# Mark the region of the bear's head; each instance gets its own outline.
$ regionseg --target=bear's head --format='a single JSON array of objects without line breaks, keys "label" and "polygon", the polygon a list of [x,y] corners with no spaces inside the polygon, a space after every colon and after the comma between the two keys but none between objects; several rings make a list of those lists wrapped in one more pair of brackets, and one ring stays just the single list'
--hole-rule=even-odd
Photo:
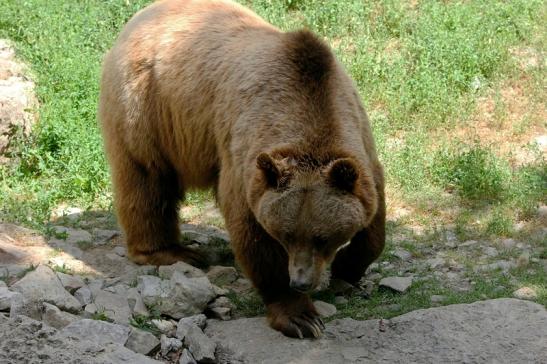
[{"label": "bear's head", "polygon": [[256,219],[266,232],[281,244],[288,256],[288,268],[291,288],[301,292],[307,292],[316,288],[322,283],[327,268],[333,260],[337,252],[345,246],[357,232],[367,226],[376,212],[377,206],[377,193],[372,176],[363,169],[356,160],[350,157],[332,157],[319,162],[309,157],[299,159],[262,152],[257,158],[255,175],[252,181],[249,198]]}]

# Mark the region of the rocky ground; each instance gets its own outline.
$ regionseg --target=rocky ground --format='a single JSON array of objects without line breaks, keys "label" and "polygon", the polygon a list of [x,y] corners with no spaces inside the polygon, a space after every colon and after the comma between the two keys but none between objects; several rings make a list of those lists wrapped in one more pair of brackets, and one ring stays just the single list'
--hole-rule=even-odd
[{"label": "rocky ground", "polygon": [[[182,262],[169,266],[138,266],[127,259],[123,238],[108,215],[91,215],[80,210],[64,208],[46,235],[12,224],[0,224],[0,362],[31,362],[50,363],[95,362],[238,363],[268,363],[404,362],[444,362],[448,360],[479,362],[546,362],[547,311],[542,305],[515,299],[490,300],[467,305],[455,305],[415,311],[389,320],[356,321],[346,318],[330,321],[323,337],[318,341],[288,339],[268,328],[263,318],[239,318],[241,312],[230,298],[240,299],[253,293],[250,284],[234,267],[227,234],[220,229],[187,224],[181,225],[185,243],[207,252],[213,264],[206,272]],[[476,241],[459,243],[420,259],[400,247],[390,252],[396,259],[375,263],[357,288],[335,281],[327,291],[335,296],[335,305],[316,300],[319,311],[327,318],[336,314],[337,308],[343,308],[352,296],[374,295],[382,287],[402,293],[430,275],[446,278],[445,283],[455,289],[468,290],[474,284],[462,273],[465,269],[453,263],[446,256],[450,250],[494,252]],[[523,299],[533,299],[536,292],[530,288],[524,287],[513,295]],[[498,265],[525,264],[516,260],[498,260]],[[441,305],[444,298],[431,296],[432,305]],[[490,268],[491,263],[477,265],[479,270]],[[516,250],[518,242],[504,242]]]}]

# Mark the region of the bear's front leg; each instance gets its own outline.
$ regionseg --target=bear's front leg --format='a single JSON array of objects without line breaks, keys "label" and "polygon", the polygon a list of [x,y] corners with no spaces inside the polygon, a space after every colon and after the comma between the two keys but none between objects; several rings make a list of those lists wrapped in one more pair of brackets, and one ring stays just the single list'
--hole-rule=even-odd
[{"label": "bear's front leg", "polygon": [[232,246],[237,260],[258,291],[267,307],[268,320],[271,327],[290,337],[305,338],[303,337],[316,338],[321,335],[325,327],[308,295],[292,290],[289,286],[288,259],[287,254],[280,244],[268,235],[256,221],[250,214],[236,224],[231,218],[227,221],[232,241]]}]

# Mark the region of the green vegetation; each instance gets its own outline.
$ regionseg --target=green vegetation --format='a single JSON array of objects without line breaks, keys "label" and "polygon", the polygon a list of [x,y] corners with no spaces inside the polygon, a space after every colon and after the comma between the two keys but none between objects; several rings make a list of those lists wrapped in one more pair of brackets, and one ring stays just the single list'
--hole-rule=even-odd
[{"label": "green vegetation", "polygon": [[[532,141],[546,129],[545,65],[547,5],[539,0],[410,1],[396,0],[343,0],[244,0],[243,3],[283,30],[307,27],[324,37],[355,80],[371,118],[380,156],[385,165],[388,188],[388,247],[382,259],[391,260],[388,250],[401,245],[417,258],[443,238],[447,227],[452,226],[459,240],[511,237],[528,242],[534,259],[545,259],[547,245],[536,212],[537,206],[547,203],[547,166],[544,155]],[[46,231],[51,210],[62,203],[93,210],[112,210],[112,201],[108,170],[96,121],[96,111],[101,59],[123,24],[138,10],[151,1],[101,0],[77,1],[0,0],[0,37],[13,40],[18,56],[30,65],[40,103],[39,118],[30,138],[20,139],[13,153],[14,164],[0,167],[0,220],[20,223]],[[546,303],[545,273],[536,261],[527,269],[511,269],[512,280],[500,273],[473,277],[474,289],[465,294],[454,293],[436,282],[421,282],[403,296],[381,290],[368,301],[354,296],[339,314],[361,318],[394,315],[413,308],[428,306],[430,294],[446,294],[448,303],[466,302],[487,297],[507,296],[520,282],[538,287],[538,302]],[[218,216],[200,219],[212,199],[212,193],[191,192],[188,196],[184,219],[221,225]],[[261,312],[255,297],[243,298],[234,295],[233,300],[248,314]],[[400,305],[399,311],[385,307],[394,304]],[[514,228],[521,222],[526,228]],[[409,212],[399,216],[400,209]]]}]

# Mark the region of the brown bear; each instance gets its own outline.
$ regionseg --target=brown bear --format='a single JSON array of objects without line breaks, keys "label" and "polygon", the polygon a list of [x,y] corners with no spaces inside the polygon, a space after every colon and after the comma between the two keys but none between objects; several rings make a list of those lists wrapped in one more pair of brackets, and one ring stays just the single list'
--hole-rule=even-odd
[{"label": "brown bear", "polygon": [[200,255],[179,244],[178,207],[185,191],[192,188],[214,188],[237,261],[263,298],[271,326],[291,337],[318,337],[324,327],[307,293],[316,289],[330,264],[332,276],[353,283],[358,281],[369,264],[378,257],[384,247],[385,217],[383,170],[377,156],[370,126],[355,86],[326,44],[309,31],[282,32],[242,6],[226,0],[206,1],[165,0],[156,2],[135,15],[125,27],[104,60],[99,111],[106,150],[111,168],[118,218],[126,235],[129,255],[136,263],[161,265],[181,260],[196,262]]}]

